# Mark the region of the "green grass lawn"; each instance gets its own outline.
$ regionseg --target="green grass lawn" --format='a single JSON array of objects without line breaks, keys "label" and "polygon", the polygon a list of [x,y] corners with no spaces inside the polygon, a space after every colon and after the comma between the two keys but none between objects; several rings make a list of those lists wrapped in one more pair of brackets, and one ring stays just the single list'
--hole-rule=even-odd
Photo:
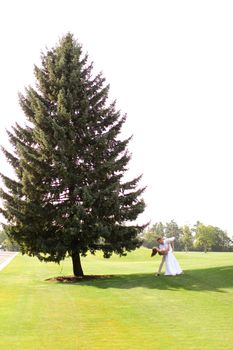
[{"label": "green grass lawn", "polygon": [[150,258],[150,251],[143,248],[122,258],[116,256],[107,260],[100,257],[89,256],[83,259],[83,266],[86,274],[113,274],[112,279],[88,281],[72,284],[58,283],[44,280],[54,276],[71,274],[71,264],[68,259],[60,265],[41,263],[36,259],[18,255],[0,274],[0,349],[5,350],[54,350],[129,349],[169,349],[176,350],[233,349],[233,253],[175,253],[185,273],[181,276],[173,277],[155,277],[154,272],[158,266],[160,257]]}]

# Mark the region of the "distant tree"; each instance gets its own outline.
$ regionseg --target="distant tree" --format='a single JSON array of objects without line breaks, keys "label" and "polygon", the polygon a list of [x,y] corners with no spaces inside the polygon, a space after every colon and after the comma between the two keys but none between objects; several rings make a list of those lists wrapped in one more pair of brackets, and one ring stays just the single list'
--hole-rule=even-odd
[{"label": "distant tree", "polygon": [[204,224],[200,224],[197,226],[195,240],[194,244],[196,248],[203,249],[205,253],[212,248],[215,243],[216,236],[215,235],[215,229],[214,227],[210,225],[206,226]]},{"label": "distant tree", "polygon": [[215,226],[209,225],[207,226],[203,224],[199,223],[200,224],[196,225],[193,231],[195,232],[195,244],[194,244],[197,249],[203,249],[206,253],[208,250],[217,251],[231,251],[231,248],[232,242],[230,238],[226,232]]},{"label": "distant tree", "polygon": [[180,240],[186,252],[192,250],[193,246],[193,237],[192,232],[189,226],[188,225],[184,225],[182,228],[182,235]]},{"label": "distant tree", "polygon": [[2,249],[6,251],[19,251],[20,249],[19,245],[14,241],[9,239],[10,238],[6,238],[2,243]]},{"label": "distant tree", "polygon": [[192,232],[194,236],[196,235],[197,231],[199,225],[202,225],[202,223],[203,222],[197,221],[196,222],[191,229]]},{"label": "distant tree", "polygon": [[151,248],[158,245],[157,240],[158,237],[163,237],[164,235],[164,225],[161,223],[163,222],[158,222],[149,227],[148,227],[143,236],[143,245],[148,248]]},{"label": "distant tree", "polygon": [[15,125],[12,131],[7,134],[15,152],[3,151],[15,171],[16,179],[1,175],[6,188],[0,192],[5,204],[1,211],[9,223],[3,227],[7,234],[19,244],[22,252],[32,256],[36,256],[43,261],[53,261],[58,263],[67,256],[72,257],[74,275],[83,276],[80,255],[85,256],[89,250],[93,254],[98,250],[102,250],[105,257],[110,257],[113,252],[122,256],[142,245],[137,235],[146,227],[134,223],[140,213],[144,211],[145,204],[141,196],[145,188],[138,188],[140,176],[128,181],[123,180],[130,158],[127,148],[130,138],[121,141],[119,135],[127,117],[116,110],[115,103],[108,104],[108,94],[109,88],[101,74],[93,76],[92,64],[88,64],[88,57],[82,53],[82,48],[70,33],[60,41],[59,45],[43,54],[41,67],[35,67],[37,85],[35,89],[31,87],[27,88],[25,96],[20,94],[20,103],[27,119],[25,126]]},{"label": "distant tree", "polygon": [[212,250],[215,251],[230,251],[231,247],[231,240],[227,234],[227,233],[220,229],[221,228],[215,227],[215,231],[214,233],[215,237],[214,242],[212,246]]},{"label": "distant tree", "polygon": [[174,220],[169,221],[171,222],[166,223],[164,233],[166,237],[175,237],[175,249],[177,250],[181,250],[182,248],[182,244],[181,240],[182,234],[182,230]]},{"label": "distant tree", "polygon": [[19,245],[14,241],[9,239],[3,229],[1,232],[0,230],[0,249],[10,251],[19,251]]},{"label": "distant tree", "polygon": [[0,230],[0,245],[1,245],[3,241],[7,238],[7,236],[4,231],[5,230]]},{"label": "distant tree", "polygon": [[199,225],[203,225],[201,221],[197,220],[196,222],[191,229],[193,237],[193,248],[194,252],[196,250],[200,250],[200,246],[196,244],[196,240],[195,238],[197,234],[197,230]]},{"label": "distant tree", "polygon": [[197,229],[200,224],[201,226],[202,222],[198,220],[197,220],[195,224],[193,226],[193,230]]},{"label": "distant tree", "polygon": [[233,251],[233,235],[230,240],[230,251]]}]

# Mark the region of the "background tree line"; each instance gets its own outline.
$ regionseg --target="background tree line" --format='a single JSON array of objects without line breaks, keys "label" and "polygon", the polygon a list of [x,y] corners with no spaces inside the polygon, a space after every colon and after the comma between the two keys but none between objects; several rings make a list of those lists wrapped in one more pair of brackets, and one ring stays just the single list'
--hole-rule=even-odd
[{"label": "background tree line", "polygon": [[143,238],[143,246],[150,248],[157,245],[157,241],[156,241],[158,237],[170,237],[174,236],[176,238],[175,243],[175,249],[179,251],[200,251],[200,250],[205,252],[210,251],[233,251],[233,240],[228,236],[227,232],[217,227],[210,225],[205,225],[199,221],[192,227],[185,225],[180,227],[174,220],[169,221],[171,222],[165,223],[159,222],[154,224],[150,226],[144,231]]},{"label": "background tree line", "polygon": [[[192,227],[185,225],[180,227],[174,220],[169,221],[171,222],[165,223],[159,222],[154,224],[150,226],[144,231],[143,236],[143,246],[150,248],[157,245],[157,238],[162,236],[169,237],[175,236],[175,249],[179,251],[199,251],[201,250],[206,252],[209,251],[233,251],[233,240],[229,237],[227,233],[219,228],[211,225],[205,225],[199,222],[198,222]],[[0,232],[0,249],[5,250],[16,251],[20,250],[18,244],[9,238],[2,229]]]},{"label": "background tree line", "polygon": [[[179,227],[177,223],[173,220],[169,221],[171,222],[165,223],[159,222],[154,224],[150,226],[144,231],[143,236],[143,246],[150,248],[157,245],[157,238],[162,236],[169,237],[175,236],[175,249],[179,251],[199,251],[201,250],[205,252],[210,251],[233,251],[233,240],[229,237],[227,233],[219,228],[211,225],[205,225],[199,222],[198,222],[192,227],[186,225]],[[20,250],[18,244],[14,241],[9,239],[4,230],[0,230],[0,249],[5,250],[16,251]]]}]

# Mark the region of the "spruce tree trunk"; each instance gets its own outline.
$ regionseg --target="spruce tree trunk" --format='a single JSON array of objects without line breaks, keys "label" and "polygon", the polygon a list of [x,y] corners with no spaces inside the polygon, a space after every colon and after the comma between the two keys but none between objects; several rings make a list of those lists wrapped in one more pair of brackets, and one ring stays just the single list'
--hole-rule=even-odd
[{"label": "spruce tree trunk", "polygon": [[78,276],[84,276],[83,270],[82,269],[80,256],[78,252],[76,251],[72,251],[72,256],[73,270],[74,276],[80,277]]}]

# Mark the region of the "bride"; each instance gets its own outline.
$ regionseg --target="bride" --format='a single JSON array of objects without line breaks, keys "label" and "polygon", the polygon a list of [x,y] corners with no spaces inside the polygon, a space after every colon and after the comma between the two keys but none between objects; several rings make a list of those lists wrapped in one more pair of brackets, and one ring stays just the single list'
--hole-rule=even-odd
[{"label": "bride", "polygon": [[173,250],[171,246],[170,241],[166,242],[166,239],[161,239],[161,241],[159,247],[155,247],[152,249],[152,253],[151,256],[153,256],[157,253],[165,258],[165,262],[166,270],[165,275],[168,276],[173,276],[178,275],[183,273],[182,269],[181,269],[179,264],[173,253]]}]

